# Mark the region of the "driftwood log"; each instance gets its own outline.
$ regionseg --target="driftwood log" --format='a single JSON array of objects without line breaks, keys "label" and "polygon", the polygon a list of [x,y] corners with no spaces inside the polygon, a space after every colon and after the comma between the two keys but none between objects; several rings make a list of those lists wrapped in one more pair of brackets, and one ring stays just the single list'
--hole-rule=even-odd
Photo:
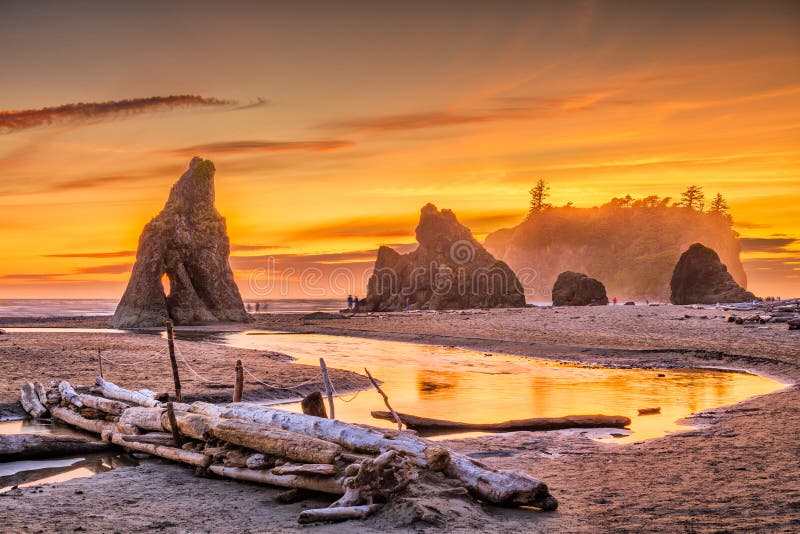
[{"label": "driftwood log", "polygon": [[25,411],[35,418],[39,418],[45,416],[48,412],[47,408],[41,401],[36,392],[36,388],[32,382],[28,382],[20,388],[20,401]]},{"label": "driftwood log", "polygon": [[64,455],[100,452],[109,449],[109,444],[105,442],[71,435],[33,434],[24,434],[4,435],[0,434],[0,463],[25,459],[55,457]]},{"label": "driftwood log", "polygon": [[480,501],[508,506],[530,506],[552,511],[558,505],[543,482],[524,473],[493,469],[412,433],[344,423],[332,419],[288,412],[260,405],[237,403],[221,406],[198,402],[191,405],[177,402],[164,405],[148,390],[131,391],[100,378],[91,395],[76,392],[67,382],[56,383],[48,390],[31,382],[20,391],[31,414],[41,412],[32,399],[46,398],[44,409],[56,420],[99,435],[104,442],[195,466],[199,473],[305,491],[315,491],[337,496],[337,500],[328,508],[304,511],[298,519],[302,523],[364,518],[401,493],[425,471],[437,471],[442,474],[428,475],[428,480],[444,481],[443,476],[452,479],[446,486],[457,485]]},{"label": "driftwood log", "polygon": [[[523,431],[545,431],[572,428],[623,428],[631,424],[630,418],[623,416],[593,415],[581,415],[547,418],[539,418],[507,421],[498,423],[468,423],[428,418],[401,413],[397,413],[400,419],[408,428],[428,433],[460,431],[485,431],[500,432]],[[375,418],[385,420],[395,421],[395,416],[391,412],[383,411],[372,411],[371,415]]]}]

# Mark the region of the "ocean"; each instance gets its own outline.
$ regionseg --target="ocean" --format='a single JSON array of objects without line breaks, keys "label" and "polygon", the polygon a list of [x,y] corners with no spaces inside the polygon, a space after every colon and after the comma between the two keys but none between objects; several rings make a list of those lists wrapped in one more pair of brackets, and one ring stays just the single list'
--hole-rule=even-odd
[{"label": "ocean", "polygon": [[[118,301],[114,299],[0,299],[0,317],[65,317],[88,316],[111,316],[116,308]],[[245,300],[245,305],[250,313],[255,313],[256,304],[258,304],[258,313],[298,313],[318,311],[334,312],[346,307],[346,302],[341,299],[274,299],[270,300],[253,301]]]}]

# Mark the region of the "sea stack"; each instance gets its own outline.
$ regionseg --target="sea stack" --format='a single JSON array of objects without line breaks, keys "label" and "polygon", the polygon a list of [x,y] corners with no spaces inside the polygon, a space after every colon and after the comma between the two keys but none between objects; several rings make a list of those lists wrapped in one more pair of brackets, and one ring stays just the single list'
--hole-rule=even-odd
[{"label": "sea stack", "polygon": [[553,287],[552,294],[553,306],[577,306],[600,305],[608,305],[608,300],[605,287],[601,282],[582,273],[567,271],[560,273]]},{"label": "sea stack", "polygon": [[[245,322],[247,315],[228,260],[230,249],[225,220],[216,210],[214,202],[214,181],[215,167],[211,161],[196,157],[191,160],[188,169],[172,187],[168,200],[162,211],[146,225],[140,237],[135,263],[129,283],[112,319],[112,326],[116,328],[129,328],[161,326],[169,319],[180,326],[222,321]],[[170,292],[167,296],[161,281],[165,274],[169,280]]]},{"label": "sea stack", "polygon": [[504,262],[497,260],[475,240],[469,228],[459,223],[454,213],[447,209],[439,210],[431,203],[422,208],[418,225],[416,229],[417,249],[407,254],[400,254],[386,245],[379,248],[373,274],[370,279],[364,306],[366,310],[377,311],[404,310],[407,304],[412,309],[429,309],[434,310],[525,306],[525,298],[522,286],[516,275]]},{"label": "sea stack", "polygon": [[727,303],[751,301],[756,299],[755,295],[737,284],[715,251],[699,243],[694,243],[681,256],[674,269],[670,285],[671,289],[670,301],[674,304],[704,304]]}]

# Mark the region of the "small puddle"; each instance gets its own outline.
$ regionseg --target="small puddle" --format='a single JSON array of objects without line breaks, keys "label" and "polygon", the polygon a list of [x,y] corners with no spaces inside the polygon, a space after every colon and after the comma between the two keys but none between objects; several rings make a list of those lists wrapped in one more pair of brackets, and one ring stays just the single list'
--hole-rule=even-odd
[{"label": "small puddle", "polygon": [[[616,369],[500,354],[489,354],[456,348],[328,335],[250,331],[208,335],[204,339],[242,348],[277,351],[296,358],[297,363],[317,366],[322,356],[328,366],[364,374],[364,366],[380,381],[395,410],[426,417],[476,423],[582,414],[624,415],[631,418],[630,431],[617,429],[581,431],[592,438],[624,443],[659,437],[668,433],[692,428],[677,422],[693,413],[739,402],[753,396],[774,392],[786,386],[780,382],[752,374],[701,369]],[[369,412],[386,409],[378,393],[370,390],[340,396],[335,404],[336,419],[391,428],[393,423],[372,418]],[[638,409],[660,407],[659,414],[638,416]],[[481,435],[486,433],[447,434],[446,438]],[[281,406],[293,411],[301,411],[298,402]]]},{"label": "small puddle", "polygon": [[[139,465],[137,461],[127,454],[119,452],[106,452],[80,455],[69,455],[54,459],[36,460],[23,460],[0,463],[0,493],[8,492],[15,487],[26,487],[67,481],[72,479],[89,477],[119,467]],[[19,420],[15,421],[0,422],[0,434],[11,434],[34,433],[69,435],[87,437],[88,435],[64,425],[50,423],[43,421]]]}]

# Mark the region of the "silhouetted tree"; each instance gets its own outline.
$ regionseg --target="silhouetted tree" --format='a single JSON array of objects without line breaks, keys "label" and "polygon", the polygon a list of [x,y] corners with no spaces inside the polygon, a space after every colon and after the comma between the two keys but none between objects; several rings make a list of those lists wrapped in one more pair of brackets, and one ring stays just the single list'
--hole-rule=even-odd
[{"label": "silhouetted tree", "polygon": [[705,203],[705,197],[701,186],[691,185],[681,194],[681,202],[677,205],[699,211],[703,210]]},{"label": "silhouetted tree", "polygon": [[709,213],[718,215],[724,218],[730,223],[732,223],[732,217],[729,212],[729,206],[727,202],[721,194],[717,193],[711,203],[709,207]]},{"label": "silhouetted tree", "polygon": [[543,179],[539,179],[534,187],[529,192],[531,196],[529,212],[526,220],[539,213],[553,206],[545,201],[550,196],[549,187]]},{"label": "silhouetted tree", "polygon": [[666,197],[662,198],[657,195],[651,195],[644,198],[634,201],[632,205],[633,208],[647,208],[651,209],[656,208],[661,208],[666,207],[669,203],[672,197]]}]

